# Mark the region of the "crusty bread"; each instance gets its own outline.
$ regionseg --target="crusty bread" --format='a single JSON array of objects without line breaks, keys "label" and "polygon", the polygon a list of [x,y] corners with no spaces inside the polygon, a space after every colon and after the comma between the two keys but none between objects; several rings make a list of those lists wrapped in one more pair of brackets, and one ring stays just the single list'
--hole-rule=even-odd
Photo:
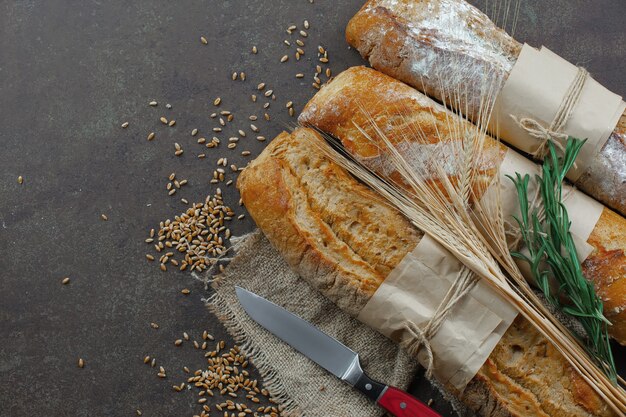
[{"label": "crusty bread", "polygon": [[[355,316],[362,306],[404,255],[416,245],[422,234],[415,230],[403,216],[387,205],[381,203],[374,193],[356,181],[343,170],[321,157],[320,152],[310,140],[318,138],[308,130],[297,130],[292,134],[282,133],[239,175],[238,186],[246,207],[273,245],[279,249],[297,272],[320,288],[344,310]],[[323,251],[316,250],[321,246]]]},{"label": "crusty bread", "polygon": [[[372,138],[376,138],[371,124],[367,122],[364,112],[357,110],[366,103],[368,116],[385,129],[387,138],[394,143],[415,141],[415,129],[421,130],[433,142],[452,140],[456,131],[450,127],[448,120],[454,118],[455,127],[469,124],[423,94],[403,83],[379,72],[365,67],[353,67],[341,73],[319,91],[305,107],[299,119],[302,123],[312,125],[340,139],[349,152],[362,159],[380,173],[397,181],[400,174],[394,171],[385,172],[386,167],[372,162],[385,156],[379,154],[379,148],[372,144],[355,125],[367,130]],[[595,248],[583,264],[583,271],[586,277],[593,282],[605,305],[605,316],[615,324],[610,329],[611,335],[622,344],[626,342],[626,220],[606,207],[587,241]],[[487,138],[483,154],[484,160],[481,181],[489,183],[501,158],[503,146],[491,138]]]},{"label": "crusty bread", "polygon": [[[244,203],[253,219],[294,270],[344,310],[356,316],[391,270],[415,247],[423,234],[417,230],[398,212],[386,204],[373,192],[358,182],[345,171],[327,159],[321,147],[327,146],[316,131],[300,128],[291,133],[281,133],[241,174],[237,183]],[[558,417],[611,416],[611,412],[590,387],[575,374],[562,356],[524,319],[518,317],[480,370],[462,394],[457,393],[468,406],[483,416],[502,417],[553,416]]]},{"label": "crusty bread", "polygon": [[[482,91],[480,84],[481,75],[487,73],[499,88],[507,78],[519,55],[522,45],[493,23],[485,14],[464,0],[368,0],[348,24],[346,30],[347,41],[376,69],[408,84],[438,100],[449,97],[451,91],[463,91],[458,105],[473,121],[480,107]],[[626,112],[602,149],[595,155],[591,164],[576,182],[576,187],[626,216]],[[453,106],[458,103],[448,98]]]}]

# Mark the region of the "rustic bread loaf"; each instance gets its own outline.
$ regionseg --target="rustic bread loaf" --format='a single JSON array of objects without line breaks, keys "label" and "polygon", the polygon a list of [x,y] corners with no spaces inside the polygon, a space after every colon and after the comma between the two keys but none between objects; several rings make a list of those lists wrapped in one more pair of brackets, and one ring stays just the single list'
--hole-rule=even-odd
[{"label": "rustic bread loaf", "polygon": [[[363,67],[353,67],[341,73],[317,93],[305,107],[299,119],[302,123],[312,125],[340,139],[346,149],[379,173],[396,181],[400,176],[385,161],[385,155],[360,132],[357,125],[367,131],[373,139],[377,137],[364,112],[358,110],[366,103],[368,115],[384,130],[389,140],[395,144],[417,142],[415,131],[420,130],[433,144],[453,139],[460,126],[469,125],[468,122],[449,112],[445,108],[411,87],[377,71]],[[605,314],[614,324],[610,329],[611,335],[622,344],[626,342],[626,220],[606,207],[587,241],[595,249],[582,265],[585,276],[594,283],[597,292],[603,300]],[[502,151],[507,148],[488,137],[482,154],[484,167],[481,173],[481,181],[490,182],[502,157]],[[456,129],[450,126],[450,120],[454,120]]]},{"label": "rustic bread loaf", "polygon": [[[412,226],[401,214],[381,200],[375,193],[357,181],[344,170],[327,159],[321,147],[327,146],[316,131],[300,128],[291,133],[283,132],[242,172],[237,182],[244,204],[259,227],[297,273],[351,315],[356,316],[392,269],[416,246],[423,234]],[[611,412],[590,387],[575,373],[564,359],[525,319],[518,317],[478,373],[462,393],[457,393],[462,401],[482,416],[496,417],[549,416],[561,417],[610,416]]]},{"label": "rustic bread loaf", "polygon": [[[463,0],[369,0],[350,21],[346,30],[347,41],[376,69],[408,84],[439,100],[449,97],[451,91],[464,91],[457,106],[475,120],[475,113],[480,108],[481,92],[480,83],[481,75],[487,72],[500,89],[515,63],[523,46],[497,26],[482,12]],[[595,155],[591,164],[576,182],[576,187],[626,216],[626,112],[601,150]]]}]

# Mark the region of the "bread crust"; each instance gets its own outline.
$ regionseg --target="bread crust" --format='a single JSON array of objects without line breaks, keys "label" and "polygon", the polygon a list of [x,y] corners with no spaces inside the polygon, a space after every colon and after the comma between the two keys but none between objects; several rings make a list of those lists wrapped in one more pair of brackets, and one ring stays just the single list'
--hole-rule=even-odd
[{"label": "bread crust", "polygon": [[[399,174],[394,171],[384,171],[384,164],[372,164],[373,158],[384,158],[379,148],[372,144],[359,130],[356,125],[371,133],[372,139],[377,137],[363,111],[358,111],[366,102],[368,115],[380,126],[385,126],[387,138],[394,143],[417,141],[415,133],[416,125],[432,143],[453,139],[456,132],[449,127],[446,118],[455,118],[455,126],[472,125],[448,112],[445,108],[411,87],[380,72],[364,67],[353,67],[339,74],[310,100],[302,112],[299,119],[303,124],[310,124],[340,139],[347,150],[364,161],[381,174],[398,182]],[[605,207],[587,242],[595,248],[582,265],[584,275],[591,281],[605,304],[605,316],[615,324],[610,327],[610,334],[621,344],[626,344],[626,219]],[[487,136],[483,152],[485,159],[481,172],[480,181],[489,185],[506,148]]]},{"label": "bread crust", "polygon": [[[237,183],[244,203],[253,219],[294,270],[345,311],[356,316],[392,269],[416,246],[423,234],[417,230],[401,215],[338,166],[327,160],[322,150],[323,140],[315,130],[299,128],[290,134],[283,132],[242,172]],[[549,349],[547,341],[524,319],[518,316],[487,361],[462,393],[457,393],[467,406],[484,416],[501,417],[554,416],[559,417],[607,416],[613,415],[586,383],[579,378],[555,349]],[[349,227],[356,220],[360,227]]]},{"label": "bread crust", "polygon": [[[459,108],[474,121],[481,104],[481,87],[473,88],[473,81],[480,81],[481,75],[487,72],[497,91],[503,86],[519,55],[522,45],[497,26],[481,11],[463,0],[369,0],[349,22],[346,29],[346,40],[376,69],[406,83],[438,100],[442,100],[452,91],[464,91]],[[626,111],[607,141],[575,184],[578,188],[626,216]],[[445,74],[455,74],[447,79]]]}]

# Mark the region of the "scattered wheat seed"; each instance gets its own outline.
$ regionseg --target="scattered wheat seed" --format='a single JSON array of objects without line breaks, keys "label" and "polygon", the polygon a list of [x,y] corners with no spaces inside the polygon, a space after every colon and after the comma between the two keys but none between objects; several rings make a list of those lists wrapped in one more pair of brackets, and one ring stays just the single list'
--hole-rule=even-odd
[{"label": "scattered wheat seed", "polygon": [[280,60],[281,64],[282,63],[286,62],[289,58],[288,55],[284,55]]},{"label": "scattered wheat seed", "polygon": [[332,73],[330,68],[327,68],[325,72],[326,76],[329,78],[331,78]]},{"label": "scattered wheat seed", "polygon": [[182,289],[181,292],[182,294],[186,295],[190,294],[190,290],[186,288],[184,289]]},{"label": "scattered wheat seed", "polygon": [[256,46],[253,46],[252,48],[252,52],[253,54],[257,54],[258,50]]},{"label": "scattered wheat seed", "polygon": [[64,285],[69,284],[70,282],[70,278],[68,277],[66,277],[60,282]]},{"label": "scattered wheat seed", "polygon": [[195,128],[191,131],[191,136],[196,136],[198,132],[198,130],[199,129]]},{"label": "scattered wheat seed", "polygon": [[157,101],[153,101],[155,100],[149,102],[149,106],[152,106],[153,107],[158,105]]},{"label": "scattered wheat seed", "polygon": [[174,342],[175,346],[179,346],[182,345],[183,341],[180,339],[178,339]]},{"label": "scattered wheat seed", "polygon": [[155,132],[151,132],[147,137],[148,142],[149,141],[152,141],[155,137]]},{"label": "scattered wheat seed", "polygon": [[216,107],[217,106],[221,103],[221,98],[219,97],[215,99],[213,103]]},{"label": "scattered wheat seed", "polygon": [[291,46],[291,43],[287,40],[282,41],[288,46]]},{"label": "scattered wheat seed", "polygon": [[264,116],[265,120],[269,121],[271,118],[269,114],[268,113],[264,113]]},{"label": "scattered wheat seed", "polygon": [[309,22],[308,20],[304,20],[303,24],[304,28],[308,30],[310,26]]},{"label": "scattered wheat seed", "polygon": [[245,216],[246,215],[242,214],[237,217],[238,220],[242,220]]},{"label": "scattered wheat seed", "polygon": [[292,117],[294,116],[295,112],[293,108],[291,106],[288,110],[289,115]]},{"label": "scattered wheat seed", "polygon": [[324,54],[325,53],[325,49],[320,45],[318,47],[318,51],[320,54]]},{"label": "scattered wheat seed", "polygon": [[324,57],[320,58],[319,57],[319,61],[323,63],[327,63],[329,62],[328,58]]},{"label": "scattered wheat seed", "polygon": [[299,32],[301,36],[305,38],[309,36],[308,35],[306,31],[302,30]]},{"label": "scattered wheat seed", "polygon": [[305,53],[303,49],[302,48],[298,48],[296,49],[297,51],[300,55],[304,55]]},{"label": "scattered wheat seed", "polygon": [[246,76],[245,72],[240,72],[239,76],[242,81],[245,81],[246,80]]},{"label": "scattered wheat seed", "polygon": [[231,78],[234,82],[236,80],[238,76],[237,72],[233,72]]},{"label": "scattered wheat seed", "polygon": [[85,363],[84,359],[80,358],[78,360],[78,367],[80,368],[84,368],[85,364]]},{"label": "scattered wheat seed", "polygon": [[252,102],[256,102],[257,100],[257,96],[253,94],[252,96],[251,94],[251,100]]},{"label": "scattered wheat seed", "polygon": [[171,127],[175,125],[176,121],[174,120],[170,120],[168,124],[169,127]]},{"label": "scattered wheat seed", "polygon": [[103,221],[107,221],[108,219],[108,218],[105,214],[101,214],[101,218]]},{"label": "scattered wheat seed", "polygon": [[149,254],[146,254],[146,258],[150,261],[154,261],[155,258],[153,258],[155,257]]},{"label": "scattered wheat seed", "polygon": [[205,45],[209,44],[208,43],[208,40],[203,36],[201,36],[200,39],[201,43]]},{"label": "scattered wheat seed", "polygon": [[129,122],[125,122],[123,123],[122,123],[121,127],[123,128],[127,128],[129,126]]},{"label": "scattered wheat seed", "polygon": [[20,176],[22,175],[18,176],[17,180],[18,184],[21,184],[19,185],[23,184],[24,180],[22,176]]},{"label": "scattered wheat seed", "polygon": [[296,42],[297,45],[302,47],[303,46],[305,45],[303,41],[299,39],[297,39]]},{"label": "scattered wheat seed", "polygon": [[259,85],[258,83],[257,89],[260,91],[264,89],[266,85],[265,83],[260,83]]}]

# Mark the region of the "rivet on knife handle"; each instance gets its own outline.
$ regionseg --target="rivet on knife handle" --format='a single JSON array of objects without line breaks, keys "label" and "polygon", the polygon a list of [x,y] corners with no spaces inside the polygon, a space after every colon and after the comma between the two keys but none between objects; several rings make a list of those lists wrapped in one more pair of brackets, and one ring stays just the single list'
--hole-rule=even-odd
[{"label": "rivet on knife handle", "polygon": [[399,389],[392,387],[387,387],[382,394],[377,403],[390,413],[397,417],[441,417],[439,414],[409,394]]}]

